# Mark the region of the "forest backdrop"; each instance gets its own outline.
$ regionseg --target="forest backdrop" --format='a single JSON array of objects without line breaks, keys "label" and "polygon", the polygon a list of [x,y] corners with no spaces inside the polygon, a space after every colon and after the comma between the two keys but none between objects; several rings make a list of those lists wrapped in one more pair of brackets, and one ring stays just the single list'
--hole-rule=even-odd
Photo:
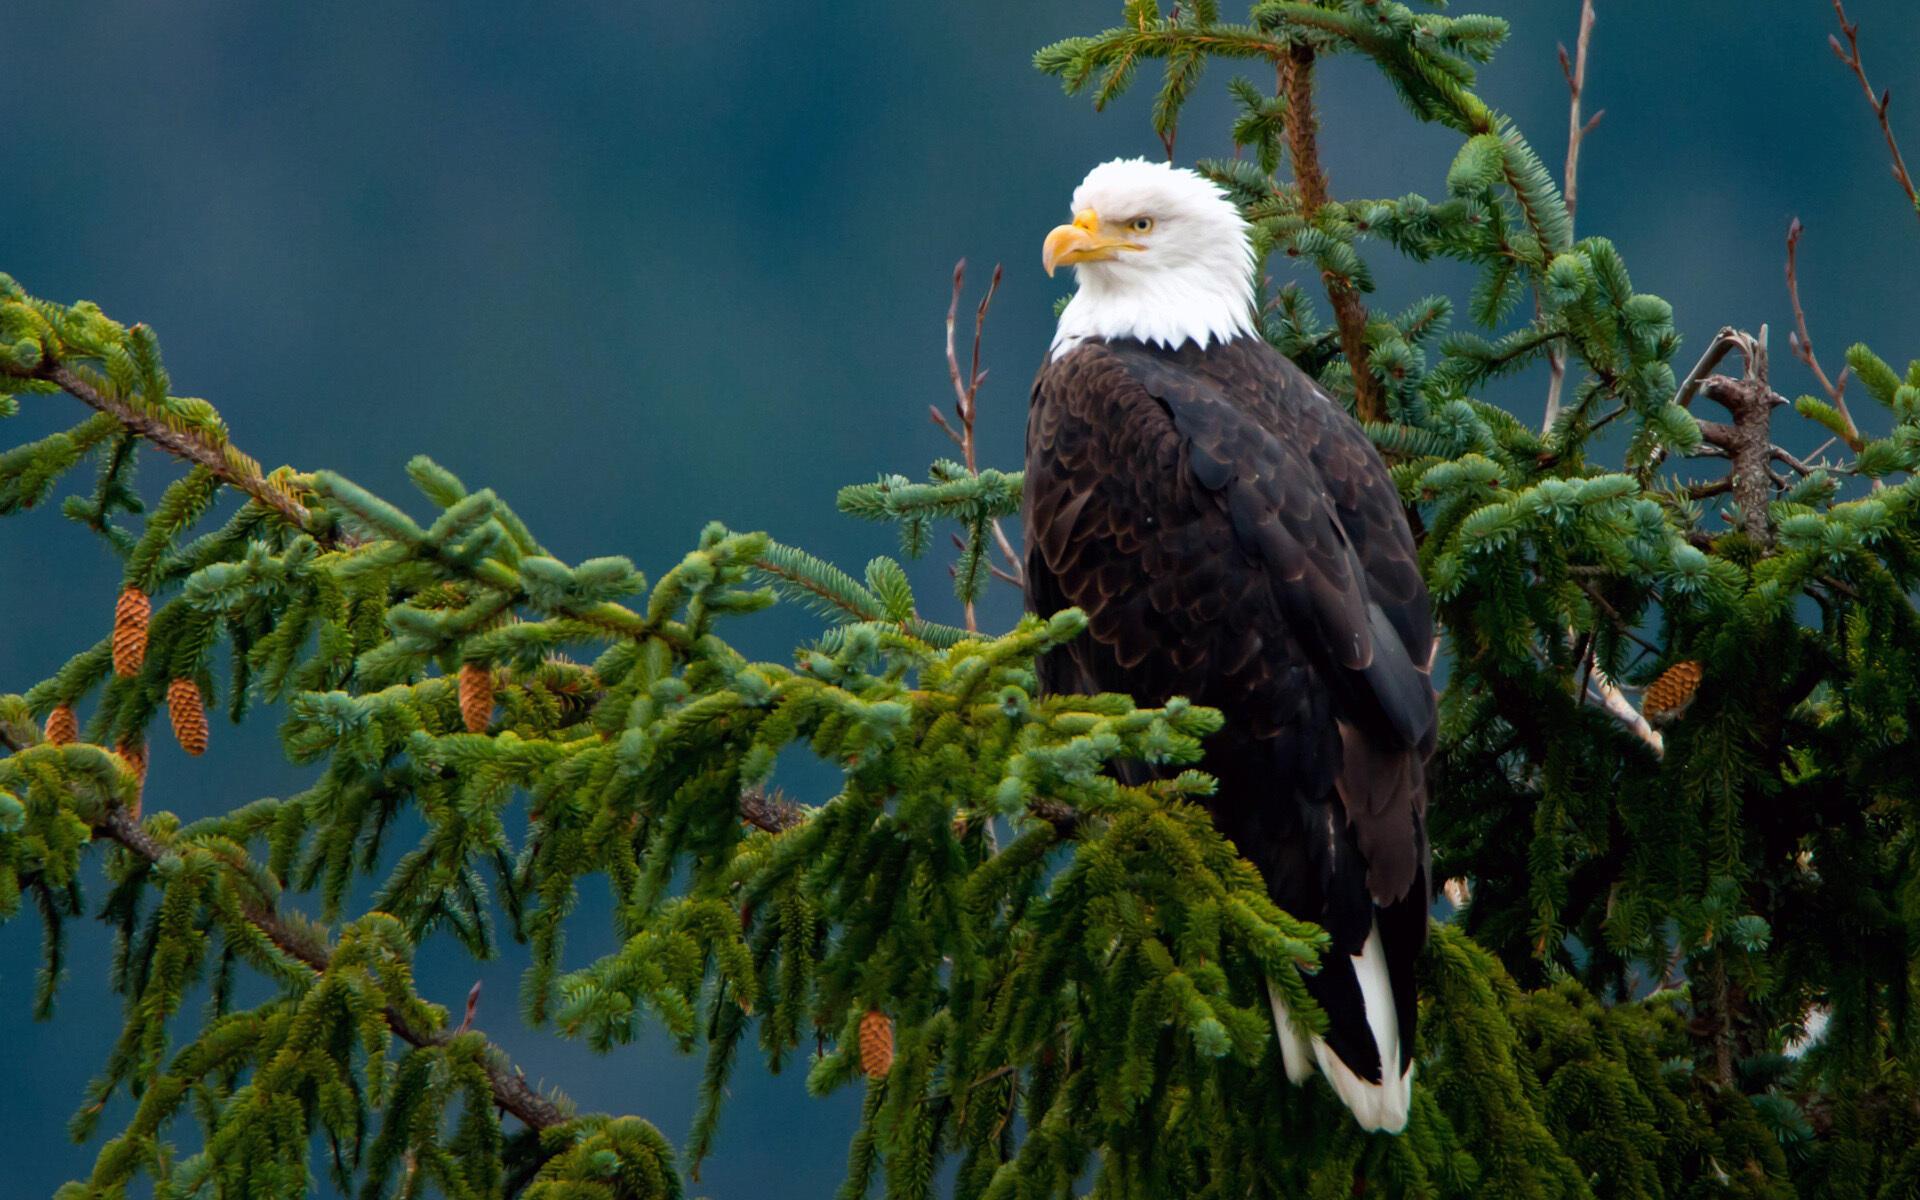
[{"label": "forest backdrop", "polygon": [[[401,466],[416,449],[505,495],[564,559],[617,550],[649,568],[677,560],[706,518],[771,533],[847,564],[889,549],[889,533],[832,514],[835,488],[940,451],[923,406],[947,394],[939,341],[951,261],[1009,264],[988,335],[982,462],[1017,464],[1026,388],[1065,284],[1039,274],[1036,247],[1086,166],[1119,153],[1156,153],[1143,91],[1098,117],[1027,64],[1038,45],[1112,23],[1110,0],[1055,5],[841,6],[829,21],[798,5],[743,12],[603,4],[534,15],[508,6],[311,13],[25,3],[8,14],[7,188],[0,192],[0,264],[42,296],[93,298],[115,316],[159,325],[175,379],[215,401],[262,461],[331,465],[389,496],[406,492]],[[1740,6],[1601,6],[1588,103],[1607,111],[1582,160],[1580,225],[1615,239],[1641,287],[1672,301],[1690,356],[1722,324],[1789,326],[1780,263],[1788,218],[1804,219],[1801,295],[1826,346],[1863,340],[1899,357],[1913,348],[1910,295],[1920,239],[1886,179],[1885,152],[1853,80],[1824,50],[1831,9],[1800,0]],[[63,1004],[54,1022],[28,1027],[37,924],[0,926],[0,1002],[10,1033],[1,1106],[13,1189],[42,1195],[91,1160],[63,1131],[117,1019],[118,1001],[95,988],[109,951],[103,931],[77,924]],[[121,571],[101,547],[50,513],[0,528],[0,677],[13,686],[44,677],[107,622]],[[858,1098],[807,1099],[798,1072],[773,1080],[748,1063],[700,1190],[725,1198],[777,1176],[799,1194],[824,1194],[840,1177]],[[609,1056],[521,1025],[513,1011],[518,958],[486,964],[479,1022],[522,1064],[564,1086],[583,1108],[639,1112],[681,1138],[700,1068],[656,1036]],[[1458,139],[1405,120],[1373,71],[1344,60],[1321,73],[1326,165],[1343,194],[1393,194],[1440,179]],[[1572,40],[1578,7],[1487,3],[1476,8],[1524,19],[1478,89],[1519,123],[1557,172],[1566,100],[1552,44]],[[158,739],[149,793],[190,818],[303,783],[262,723],[214,729],[220,752],[192,762]],[[1890,0],[1858,0],[1877,84],[1920,97],[1920,32]],[[1226,151],[1224,76],[1207,80],[1187,120],[1180,158]],[[442,942],[420,954],[423,994],[457,1009],[476,969]],[[742,650],[777,660],[818,626],[797,608],[740,627]],[[23,440],[68,421],[71,408],[47,404],[16,417],[9,435]],[[1386,303],[1411,301],[1397,257],[1374,259]],[[1546,386],[1539,372],[1496,394],[1522,411]],[[1778,348],[1776,386],[1792,395],[1814,387]],[[1017,606],[1004,588],[990,594],[984,623],[1004,628]]]}]

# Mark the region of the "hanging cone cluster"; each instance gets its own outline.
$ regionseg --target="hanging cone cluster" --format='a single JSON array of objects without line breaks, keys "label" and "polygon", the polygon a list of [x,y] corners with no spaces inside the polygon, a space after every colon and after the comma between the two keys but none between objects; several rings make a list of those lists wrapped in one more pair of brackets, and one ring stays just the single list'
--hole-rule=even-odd
[{"label": "hanging cone cluster", "polygon": [[208,720],[202,695],[195,681],[184,677],[171,680],[167,693],[169,717],[175,737],[182,749],[191,756],[200,756],[207,750],[209,736]]},{"label": "hanging cone cluster", "polygon": [[44,735],[47,742],[56,747],[76,742],[78,738],[78,727],[76,714],[70,704],[63,702],[55,707],[48,715],[45,726]]},{"label": "hanging cone cluster", "polygon": [[1642,715],[1653,723],[1665,723],[1678,719],[1686,710],[1694,699],[1703,677],[1703,669],[1699,661],[1687,660],[1672,665],[1648,686],[1642,699]]},{"label": "hanging cone cluster", "polygon": [[117,675],[130,678],[138,674],[145,660],[151,604],[147,595],[139,587],[127,586],[117,600],[111,644],[113,668]]},{"label": "hanging cone cluster", "polygon": [[467,730],[472,733],[485,733],[489,726],[494,702],[494,687],[491,669],[481,664],[464,662],[458,674],[458,694],[461,713]]},{"label": "hanging cone cluster", "polygon": [[862,1070],[869,1079],[878,1079],[890,1072],[894,1054],[893,1024],[885,1013],[877,1009],[870,1009],[862,1016],[859,1027],[859,1050]]}]

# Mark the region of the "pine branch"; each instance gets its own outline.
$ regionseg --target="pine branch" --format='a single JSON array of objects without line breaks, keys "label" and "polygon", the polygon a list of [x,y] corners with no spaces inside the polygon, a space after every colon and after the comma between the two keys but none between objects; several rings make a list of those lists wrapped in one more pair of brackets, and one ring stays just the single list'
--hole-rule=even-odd
[{"label": "pine branch", "polygon": [[[1288,98],[1287,140],[1295,179],[1300,192],[1300,218],[1310,226],[1318,212],[1330,202],[1328,179],[1316,149],[1318,124],[1313,95],[1314,50],[1303,42],[1292,47],[1287,57],[1278,63],[1280,83]],[[1379,384],[1371,369],[1367,331],[1368,313],[1353,284],[1323,270],[1322,275],[1338,326],[1342,350],[1351,367],[1355,393],[1356,416],[1363,422],[1385,422],[1387,415]]]},{"label": "pine branch", "polygon": [[[568,1118],[561,1106],[532,1087],[518,1068],[511,1065],[505,1054],[494,1046],[485,1056],[484,1067],[496,1105],[536,1131],[552,1128]],[[287,923],[272,909],[254,908],[246,913],[247,919],[281,951],[322,975],[332,959],[326,946]],[[171,851],[148,831],[126,808],[117,805],[109,807],[94,827],[96,831],[152,865],[159,866],[171,856]],[[399,1038],[417,1047],[442,1046],[453,1040],[454,1033],[421,1029],[391,1005],[385,1011],[387,1023]]]},{"label": "pine branch", "polygon": [[317,527],[311,511],[285,488],[263,474],[253,460],[229,447],[217,448],[184,431],[177,430],[120,399],[108,396],[63,362],[50,361],[33,373],[20,373],[0,366],[10,374],[47,380],[94,409],[112,416],[127,428],[176,457],[206,468],[222,481],[278,512],[297,527],[319,537],[326,533]]}]

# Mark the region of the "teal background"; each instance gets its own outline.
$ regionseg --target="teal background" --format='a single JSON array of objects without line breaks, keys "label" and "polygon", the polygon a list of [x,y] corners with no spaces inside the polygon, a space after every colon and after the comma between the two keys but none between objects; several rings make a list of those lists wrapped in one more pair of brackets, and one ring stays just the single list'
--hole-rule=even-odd
[{"label": "teal background", "polygon": [[[890,547],[890,534],[834,515],[834,488],[885,471],[916,473],[945,448],[924,407],[948,401],[940,328],[954,259],[1009,268],[988,328],[982,461],[1018,465],[1026,385],[1051,332],[1050,305],[1070,284],[1040,274],[1038,245],[1087,167],[1117,154],[1158,154],[1142,92],[1098,116],[1027,65],[1035,47],[1115,20],[1115,0],[949,4],[267,4],[14,1],[0,24],[0,266],[40,296],[96,299],[110,315],[157,326],[177,388],[215,401],[243,446],[268,465],[329,466],[417,509],[401,467],[418,450],[509,499],[558,555],[626,554],[652,576],[679,559],[707,518],[769,531],[854,567]],[[1578,229],[1614,238],[1640,286],[1674,302],[1690,358],[1720,324],[1773,325],[1777,387],[1792,395],[1813,385],[1786,353],[1782,239],[1790,216],[1806,220],[1802,292],[1828,369],[1854,339],[1901,360],[1920,352],[1912,302],[1920,229],[1888,177],[1884,147],[1856,84],[1823,46],[1833,15],[1824,0],[1661,4],[1602,2],[1587,103],[1608,110],[1584,155]],[[0,929],[0,1149],[3,1195],[37,1196],[88,1170],[98,1145],[70,1143],[64,1125],[119,1025],[102,928],[76,924],[60,1012],[46,1025],[27,1022],[40,931],[29,914]],[[604,1057],[518,1021],[518,956],[476,967],[445,943],[429,943],[419,965],[426,995],[456,1008],[476,976],[486,983],[479,1022],[529,1072],[590,1108],[637,1113],[684,1135],[699,1067],[657,1036]],[[107,629],[119,570],[102,545],[49,510],[0,523],[0,690],[23,690]],[[797,1069],[774,1078],[749,1061],[737,1074],[716,1157],[689,1194],[826,1196],[838,1180],[857,1098],[808,1099]],[[1438,194],[1456,136],[1412,123],[1365,64],[1340,60],[1323,72],[1324,147],[1336,195]],[[1566,99],[1553,44],[1574,37],[1577,2],[1465,4],[1516,18],[1515,38],[1482,78],[1482,95],[1517,120],[1556,171],[1565,147]],[[192,816],[301,787],[263,716],[249,727],[215,726],[215,752],[191,761],[160,739],[147,802]],[[1901,0],[1855,0],[1869,66],[1919,156],[1920,33]],[[1180,159],[1226,152],[1225,71],[1212,72],[1189,113]],[[1381,304],[1394,309],[1440,286],[1463,298],[1464,278],[1375,254]],[[816,622],[785,608],[735,628],[749,654],[783,658]],[[74,401],[45,396],[0,430],[7,446],[77,420]],[[569,948],[574,964],[611,946],[590,893]],[[1543,374],[1503,393],[1537,419]],[[1004,625],[1018,605],[1001,589],[984,618]],[[941,606],[943,571],[921,569],[922,594]],[[791,780],[803,795],[830,782],[803,766]]]}]

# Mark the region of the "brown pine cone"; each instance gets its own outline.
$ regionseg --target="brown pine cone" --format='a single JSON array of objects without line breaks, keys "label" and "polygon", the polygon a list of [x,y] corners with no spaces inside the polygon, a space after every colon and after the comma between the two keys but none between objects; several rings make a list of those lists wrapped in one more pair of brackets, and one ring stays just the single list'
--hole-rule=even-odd
[{"label": "brown pine cone", "polygon": [[77,717],[71,705],[63,702],[55,707],[47,717],[44,735],[47,742],[52,745],[59,746],[75,742],[78,738]]},{"label": "brown pine cone", "polygon": [[1641,707],[1642,715],[1653,723],[1665,723],[1678,719],[1691,704],[1703,679],[1703,669],[1699,661],[1687,660],[1672,665],[1649,685],[1644,694]]},{"label": "brown pine cone", "polygon": [[862,1016],[859,1027],[859,1052],[863,1072],[870,1079],[882,1078],[890,1071],[894,1055],[894,1043],[893,1024],[886,1014],[876,1009],[870,1009]]},{"label": "brown pine cone", "polygon": [[182,749],[191,756],[200,756],[207,750],[209,735],[208,720],[202,696],[194,680],[185,677],[172,680],[168,688],[168,709],[173,732]]},{"label": "brown pine cone", "polygon": [[494,686],[492,672],[488,667],[477,663],[463,663],[458,674],[458,693],[460,710],[467,730],[472,733],[485,733],[489,727],[494,703]]},{"label": "brown pine cone", "polygon": [[127,586],[117,600],[111,642],[113,669],[118,676],[130,678],[138,674],[145,660],[151,604],[146,594],[137,587]]}]

